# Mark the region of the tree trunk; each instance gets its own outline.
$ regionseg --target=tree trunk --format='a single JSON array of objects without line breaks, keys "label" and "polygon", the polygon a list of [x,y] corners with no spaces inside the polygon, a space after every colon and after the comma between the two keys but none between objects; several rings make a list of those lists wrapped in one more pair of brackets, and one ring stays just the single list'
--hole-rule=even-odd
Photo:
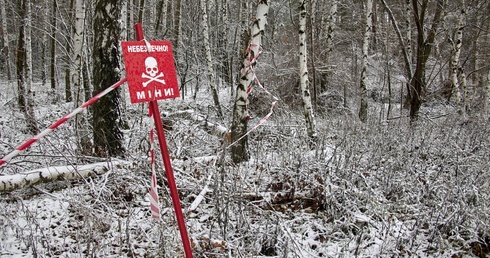
[{"label": "tree trunk", "polygon": [[484,114],[486,114],[486,116],[490,116],[490,68],[487,74],[487,80],[485,85],[484,94]]},{"label": "tree trunk", "polygon": [[128,162],[122,161],[112,161],[111,163],[103,162],[79,166],[75,165],[51,167],[34,170],[12,175],[0,175],[0,192],[6,192],[16,190],[42,183],[46,183],[56,181],[78,179],[98,176],[110,171],[116,167],[120,167],[125,165],[129,165]]},{"label": "tree trunk", "polygon": [[19,14],[22,18],[20,24],[17,49],[16,57],[17,55],[16,62],[16,71],[18,91],[18,97],[17,101],[19,107],[24,114],[26,113],[26,108],[27,104],[26,97],[26,80],[25,75],[26,57],[24,29],[25,25],[24,13],[25,11],[25,3],[24,5],[25,0],[19,1]]},{"label": "tree trunk", "polygon": [[[94,89],[94,95],[99,93],[111,85],[120,80],[120,57],[119,46],[120,26],[122,2],[114,0],[98,0],[95,5],[94,24],[97,28],[94,33],[93,61],[94,63],[93,77]],[[120,109],[120,90],[116,89],[93,104],[93,129],[95,154],[99,156],[118,156],[124,153],[121,112]]]},{"label": "tree trunk", "polygon": [[[127,17],[122,17],[126,19],[126,27],[129,29],[133,28],[134,24],[135,24],[134,19],[134,12],[135,8],[133,4],[133,1],[135,0],[128,0],[126,3],[127,13]],[[129,36],[134,34],[128,33],[128,39],[133,37]]]},{"label": "tree trunk", "polygon": [[159,0],[157,4],[156,16],[155,27],[155,35],[158,39],[159,35],[160,27],[161,23],[164,6],[164,0]]},{"label": "tree trunk", "polygon": [[382,3],[386,10],[389,18],[394,28],[398,38],[401,48],[404,60],[405,66],[406,87],[408,93],[407,100],[410,100],[410,82],[413,73],[412,69],[412,65],[411,58],[412,60],[411,35],[411,25],[409,13],[411,12],[410,4],[410,0],[406,0],[406,11],[409,12],[405,14],[406,19],[405,21],[407,28],[405,39],[404,38],[393,13],[391,9],[387,4],[385,0],[382,0]]},{"label": "tree trunk", "polygon": [[337,17],[337,4],[338,0],[332,0],[334,1],[329,1],[331,5],[328,12],[327,27],[326,32],[327,30],[326,43],[326,54],[329,55],[333,50],[333,42]]},{"label": "tree trunk", "polygon": [[207,74],[209,85],[215,106],[218,117],[222,118],[223,116],[216,85],[216,80],[213,67],[213,59],[211,53],[211,49],[209,39],[208,21],[208,17],[206,7],[206,0],[201,0],[202,21],[203,35],[207,66]]},{"label": "tree trunk", "polygon": [[[127,21],[126,19],[128,16],[128,2],[131,2],[131,0],[122,0],[121,19],[121,29],[120,40],[129,40],[129,33],[132,32],[133,24],[130,24],[130,26],[125,22]],[[74,0],[76,1],[78,0]]]},{"label": "tree trunk", "polygon": [[462,42],[463,36],[462,38],[463,32],[464,24],[466,13],[464,1],[463,0],[461,12],[458,18],[458,23],[454,40],[450,38],[452,42],[452,47],[453,47],[452,51],[451,62],[451,77],[453,94],[451,95],[455,96],[455,101],[456,105],[460,108],[461,102],[462,100],[461,87],[460,83],[458,79],[458,74],[462,73],[462,68],[460,64],[460,57]]},{"label": "tree trunk", "polygon": [[181,0],[175,0],[175,10],[174,8],[175,13],[174,20],[175,18],[174,28],[175,46],[174,50],[178,50],[176,52],[177,57],[176,60],[179,60],[180,52],[180,47],[181,41],[180,37],[181,31]]},{"label": "tree trunk", "polygon": [[366,21],[362,51],[362,62],[360,86],[360,92],[361,98],[360,102],[359,117],[361,121],[365,123],[367,120],[368,109],[367,94],[367,68],[369,44],[370,39],[371,35],[372,25],[372,17],[373,11],[372,13],[373,5],[372,0],[367,0],[366,3],[365,21]]},{"label": "tree trunk", "polygon": [[251,37],[244,49],[244,57],[240,74],[240,80],[237,87],[233,111],[233,119],[231,129],[231,138],[232,143],[236,143],[231,147],[231,155],[234,163],[239,163],[248,160],[249,156],[247,148],[247,128],[248,116],[247,112],[248,98],[248,92],[255,77],[253,69],[256,66],[257,60],[260,54],[262,43],[262,37],[265,32],[265,26],[267,23],[267,16],[269,8],[269,0],[260,0],[257,7],[256,18],[252,26]]},{"label": "tree trunk", "polygon": [[316,0],[312,0],[311,3],[310,29],[310,51],[311,49],[310,56],[310,61],[313,72],[312,74],[313,80],[312,86],[313,90],[313,104],[316,111],[317,105],[317,82],[316,77],[317,71],[316,71],[314,54],[316,53],[315,48],[315,44],[316,18],[317,2]]},{"label": "tree trunk", "polygon": [[[240,0],[240,8],[238,13],[240,22],[239,30],[241,31],[240,35],[240,39],[239,46],[243,46],[243,48],[237,46],[237,56],[240,61],[238,67],[237,65],[237,70],[241,69],[243,62],[244,58],[246,58],[248,46],[250,42],[250,29],[248,25],[249,17],[248,18],[249,10],[249,5],[247,0]],[[230,93],[233,98],[235,91],[234,87],[231,87]]]},{"label": "tree trunk", "polygon": [[[85,101],[84,94],[83,78],[84,64],[83,52],[84,42],[85,20],[85,0],[75,0],[74,13],[75,22],[72,39],[73,39],[73,45],[71,57],[71,81],[75,95],[77,108]],[[86,154],[90,154],[91,145],[90,141],[88,125],[84,113],[76,114],[75,121],[76,131],[80,152]]]},{"label": "tree trunk", "polygon": [[227,0],[220,0],[219,18],[220,22],[218,26],[219,30],[217,40],[218,38],[218,42],[217,53],[219,58],[218,62],[219,72],[220,79],[224,80],[229,84],[233,82],[230,80],[231,76],[229,73],[229,68],[230,62],[229,64],[228,39],[229,27],[230,25],[228,19],[228,5]]},{"label": "tree trunk", "polygon": [[3,38],[3,42],[2,51],[5,57],[5,63],[7,76],[7,80],[10,81],[12,80],[10,60],[9,40],[9,36],[7,22],[7,18],[8,16],[6,12],[5,4],[5,0],[0,0],[0,9],[2,17],[2,22],[1,27],[2,25]]},{"label": "tree trunk", "polygon": [[[390,53],[391,49],[390,42],[389,38],[387,36],[385,43],[385,52],[384,54],[386,62],[386,77],[388,93],[388,108],[386,118],[388,121],[391,117],[393,107],[392,103],[393,93],[391,81],[391,67],[392,63]],[[389,29],[386,25],[386,33],[389,33]]]},{"label": "tree trunk", "polygon": [[[326,40],[325,47],[326,45],[325,58],[325,63],[328,65],[330,62],[330,58],[333,51],[334,46],[335,28],[337,20],[337,4],[338,0],[329,1],[330,5],[327,16],[326,36]],[[321,72],[321,76],[320,91],[322,93],[328,90],[329,79],[331,72],[327,71],[325,72]],[[347,108],[347,99],[345,94],[344,95],[344,103]],[[345,93],[347,89],[344,85],[344,93]]]},{"label": "tree trunk", "polygon": [[33,134],[37,134],[38,130],[37,124],[34,115],[34,106],[33,93],[31,89],[32,83],[32,65],[31,32],[31,5],[30,0],[24,0],[19,3],[19,13],[22,18],[21,25],[19,29],[19,33],[17,55],[17,72],[18,94],[18,104],[25,116],[28,130]]},{"label": "tree trunk", "polygon": [[173,14],[172,9],[173,11],[173,1],[166,1],[166,27],[169,32],[169,33],[168,37],[170,38],[174,37],[172,27],[173,29]]},{"label": "tree trunk", "polygon": [[33,71],[32,48],[32,13],[31,9],[32,5],[31,0],[24,0],[26,5],[25,21],[25,38],[26,64],[26,94],[27,108],[26,115],[28,126],[29,131],[33,134],[37,134],[39,130],[35,117],[34,112],[34,93],[32,89],[33,77]]},{"label": "tree trunk", "polygon": [[56,41],[57,19],[57,1],[53,1],[51,27],[51,42],[50,63],[50,80],[51,88],[54,94],[56,87]]},{"label": "tree trunk", "polygon": [[309,88],[309,83],[307,63],[307,53],[306,30],[307,13],[306,8],[306,0],[300,0],[299,3],[299,58],[300,83],[303,111],[305,118],[307,133],[308,137],[312,138],[312,139],[316,137],[315,121],[314,117],[313,110]]},{"label": "tree trunk", "polygon": [[372,42],[371,47],[375,53],[376,51],[377,53],[378,38],[377,40],[378,34],[378,13],[377,15],[378,10],[377,5],[377,1],[375,0],[370,0],[372,1],[371,20],[371,30],[370,35],[371,33],[371,38]]},{"label": "tree trunk", "polygon": [[[65,55],[66,53],[65,59],[67,64],[65,67],[65,102],[72,102],[73,100],[72,83],[71,79],[72,75],[71,74],[73,66],[73,61],[72,57],[73,51],[73,37],[65,37],[65,49],[66,47]],[[64,10],[67,16],[70,21],[74,19],[74,0],[71,0],[69,6],[68,11]],[[69,35],[73,35],[74,27],[74,23],[70,23],[67,27]]]},{"label": "tree trunk", "polygon": [[48,0],[44,0],[42,9],[43,15],[43,16],[39,18],[41,19],[40,23],[42,24],[44,32],[42,33],[41,44],[41,78],[43,87],[47,82],[48,72],[47,62],[48,60],[48,53],[47,55],[48,47],[48,33],[45,32],[49,31],[49,25],[48,21],[49,17],[49,8],[50,8]]},{"label": "tree trunk", "polygon": [[436,30],[440,21],[443,4],[443,0],[438,0],[431,27],[428,31],[427,39],[425,36],[425,32],[426,28],[425,23],[425,15],[427,14],[428,0],[423,0],[420,5],[420,13],[419,10],[419,0],[412,0],[413,13],[417,29],[417,46],[416,67],[411,83],[410,93],[411,99],[410,104],[410,117],[412,122],[416,120],[426,91],[425,72],[425,67],[434,43]]},{"label": "tree trunk", "polygon": [[410,87],[411,89],[411,80],[413,77],[413,59],[412,34],[412,24],[411,13],[413,13],[411,6],[410,0],[406,0],[405,3],[406,10],[405,13],[405,22],[406,28],[405,47],[403,50],[404,57],[406,69],[406,76],[407,81],[406,83],[407,97],[405,103],[409,106],[410,101],[412,97]]},{"label": "tree trunk", "polygon": [[138,10],[138,23],[143,23],[144,10],[145,4],[145,0],[141,0],[139,1]]}]

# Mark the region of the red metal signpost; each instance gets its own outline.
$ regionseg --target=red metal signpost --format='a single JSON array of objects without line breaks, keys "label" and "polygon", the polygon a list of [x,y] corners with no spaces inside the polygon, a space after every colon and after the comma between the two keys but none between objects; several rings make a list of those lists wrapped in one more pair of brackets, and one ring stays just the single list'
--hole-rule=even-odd
[{"label": "red metal signpost", "polygon": [[[153,85],[151,89],[151,97],[147,98],[148,94],[145,92],[145,98],[138,99],[136,94],[136,102],[149,101],[149,107],[154,119],[158,140],[160,146],[167,179],[178,225],[185,253],[186,258],[193,258],[190,242],[187,231],[175,181],[164,133],[158,105],[156,99],[160,99],[156,95],[159,86],[166,86],[166,89],[175,89],[171,95],[169,90],[169,95],[165,96],[164,91],[160,97],[165,98],[175,98],[179,96],[178,88],[172,54],[171,52],[165,52],[167,60],[161,62],[168,66],[158,65],[155,71],[155,63],[153,59],[150,59],[145,66],[145,62],[139,64],[144,68],[144,72],[137,72],[133,75],[137,77],[136,84],[141,84],[145,83],[144,87],[149,87]],[[148,46],[169,46],[170,51],[172,46],[167,42],[162,42],[162,45],[157,42],[153,42],[145,43],[143,33],[142,24],[139,23],[135,25],[136,39],[142,43],[141,46],[145,46],[146,57],[155,57],[157,65],[159,62],[159,56],[148,50]],[[131,82],[131,75],[127,73],[128,82]],[[163,69],[163,76],[160,76],[160,69]],[[150,77],[143,81],[141,77]],[[173,68],[174,74],[171,76]],[[146,73],[147,76],[142,75]],[[149,60],[146,58],[143,60]]]}]

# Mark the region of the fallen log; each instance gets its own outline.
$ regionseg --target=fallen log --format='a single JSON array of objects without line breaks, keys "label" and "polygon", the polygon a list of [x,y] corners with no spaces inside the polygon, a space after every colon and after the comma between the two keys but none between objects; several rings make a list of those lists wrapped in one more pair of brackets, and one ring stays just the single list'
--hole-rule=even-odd
[{"label": "fallen log", "polygon": [[203,115],[197,113],[196,111],[192,110],[182,110],[176,112],[163,114],[166,117],[183,117],[198,122],[207,129],[209,133],[215,136],[217,136],[226,140],[227,140],[228,134],[229,134],[229,130],[225,127],[219,124],[219,123],[208,121],[207,117]]},{"label": "fallen log", "polygon": [[69,180],[76,179],[99,176],[106,173],[116,167],[120,167],[125,164],[130,164],[126,161],[114,160],[110,162],[102,162],[78,166],[78,165],[63,166],[49,167],[25,172],[13,175],[4,175],[0,176],[0,192],[5,191],[10,191],[27,187],[42,183],[44,183],[62,180]]}]

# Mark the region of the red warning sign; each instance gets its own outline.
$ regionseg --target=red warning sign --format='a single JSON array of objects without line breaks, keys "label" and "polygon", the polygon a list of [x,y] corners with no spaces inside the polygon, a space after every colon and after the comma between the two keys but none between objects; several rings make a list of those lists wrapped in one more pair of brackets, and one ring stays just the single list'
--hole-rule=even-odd
[{"label": "red warning sign", "polygon": [[171,44],[171,41],[126,41],[121,43],[123,54],[124,63],[126,68],[126,75],[129,88],[131,103],[145,102],[171,98],[176,98],[180,96]]}]

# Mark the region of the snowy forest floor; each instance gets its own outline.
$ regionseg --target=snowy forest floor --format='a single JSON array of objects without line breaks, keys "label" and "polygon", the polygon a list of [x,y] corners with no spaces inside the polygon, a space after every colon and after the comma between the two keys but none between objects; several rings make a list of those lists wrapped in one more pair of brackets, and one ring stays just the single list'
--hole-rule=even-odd
[{"label": "snowy forest floor", "polygon": [[[380,121],[374,108],[369,122],[364,124],[342,111],[317,116],[318,137],[315,148],[310,148],[305,131],[303,116],[290,110],[281,101],[269,121],[250,134],[249,147],[251,160],[239,165],[232,165],[227,154],[223,160],[215,158],[223,151],[224,139],[211,133],[205,122],[217,122],[228,127],[229,121],[216,121],[212,105],[205,93],[197,99],[159,101],[166,120],[173,121],[172,129],[165,132],[195,257],[487,257],[490,246],[490,121],[474,117],[460,118],[452,108],[440,105],[436,116],[432,115],[433,107],[425,107],[418,122],[411,125],[407,118]],[[150,218],[148,193],[150,181],[148,130],[151,124],[145,106],[128,104],[126,138],[127,154],[123,159],[130,164],[115,166],[102,176],[80,180],[53,182],[0,194],[0,257],[183,257],[182,246],[165,180],[162,162],[157,162],[160,199],[163,212],[161,223]],[[0,169],[0,175],[10,175],[45,167],[84,165],[106,160],[77,154],[74,121],[70,121]],[[22,113],[17,109],[13,84],[2,82],[0,86],[0,154],[5,155],[31,136],[27,132]],[[36,117],[42,129],[75,108],[73,103],[63,103],[39,89],[36,93]],[[176,112],[190,110],[205,117],[205,121],[198,121],[188,112]],[[230,89],[223,89],[222,96],[226,100]],[[261,118],[258,114],[249,124],[254,125]],[[224,109],[231,114],[229,99]],[[193,202],[198,206],[189,208]],[[194,202],[202,197],[202,202]]]}]

